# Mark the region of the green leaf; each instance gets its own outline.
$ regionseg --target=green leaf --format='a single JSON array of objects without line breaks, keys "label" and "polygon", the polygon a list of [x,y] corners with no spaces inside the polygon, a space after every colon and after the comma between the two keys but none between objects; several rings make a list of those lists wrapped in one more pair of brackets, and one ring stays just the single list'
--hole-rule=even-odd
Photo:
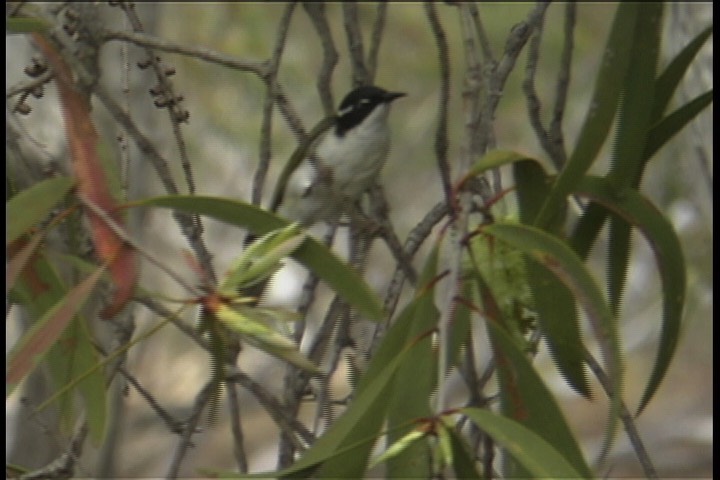
[{"label": "green leaf", "polygon": [[[648,134],[644,156],[645,163],[666,143],[698,114],[713,101],[713,91],[701,95],[679,108],[674,112],[661,120],[658,124],[654,125]],[[572,246],[581,258],[586,258],[604,224],[606,217],[606,211],[595,204],[591,204],[586,209],[575,228],[571,238]],[[641,173],[633,180],[633,186],[637,187],[640,183]]]},{"label": "green leaf", "polygon": [[[370,463],[369,468],[372,468],[408,450],[412,446],[420,442],[417,442],[426,437],[426,433],[418,430],[412,430],[393,443],[379,456]],[[414,457],[418,460],[427,460],[427,456],[423,457]],[[391,477],[393,475],[387,475]]]},{"label": "green leaf", "polygon": [[670,222],[647,199],[631,188],[619,189],[609,181],[598,177],[587,177],[578,185],[577,194],[588,197],[594,202],[611,211],[629,225],[637,227],[649,243],[654,253],[661,280],[663,296],[663,317],[659,348],[654,368],[638,409],[638,415],[651,399],[665,375],[675,351],[680,334],[680,327],[686,291],[686,270],[680,242]]},{"label": "green leaf", "polygon": [[486,171],[504,166],[513,163],[528,160],[535,162],[537,161],[526,156],[513,151],[501,150],[493,150],[488,152],[482,157],[470,168],[468,172],[460,182],[460,185],[462,185],[472,178],[482,174]]},{"label": "green leaf", "polygon": [[43,315],[17,343],[10,353],[8,363],[8,370],[6,376],[6,386],[8,395],[16,387],[19,382],[33,370],[42,359],[50,347],[56,343],[65,329],[84,303],[101,277],[105,268],[98,268],[95,272],[77,285],[55,305]]},{"label": "green leaf", "polygon": [[252,307],[240,311],[222,303],[213,313],[217,318],[231,329],[241,334],[249,343],[266,352],[314,374],[320,373],[319,368],[299,352],[293,341],[262,323],[261,318],[252,318]]},{"label": "green leaf", "polygon": [[257,239],[244,250],[238,259],[232,263],[218,290],[220,294],[229,297],[236,295],[238,288],[251,286],[268,278],[281,266],[280,261],[291,254],[302,244],[306,237],[305,233],[300,228],[299,224],[295,223],[284,228],[273,231]]},{"label": "green leaf", "polygon": [[[626,76],[624,89],[611,160],[611,168],[607,178],[619,185],[631,185],[634,178],[640,178],[645,165],[643,156],[650,127],[654,95],[655,76],[660,48],[660,28],[662,21],[663,4],[654,2],[641,3],[633,39],[631,45],[632,60]],[[607,267],[607,281],[609,301],[613,314],[617,315],[620,310],[630,256],[630,229],[611,218],[611,231],[608,244]]]},{"label": "green leaf", "polygon": [[628,39],[633,38],[636,21],[639,11],[639,3],[619,3],[595,84],[595,88],[584,123],[581,129],[576,146],[565,167],[560,173],[534,224],[545,229],[556,212],[562,207],[575,184],[579,181],[595,160],[602,146],[605,142],[614,118],[624,83],[625,76],[631,59],[631,50],[628,46]]},{"label": "green leaf", "polygon": [[[591,478],[592,474],[584,459],[581,451],[562,413],[550,391],[530,363],[525,353],[518,348],[508,334],[493,321],[488,321],[487,325],[493,348],[498,353],[495,357],[503,360],[496,362],[500,377],[501,399],[505,415],[514,419],[537,434],[551,445],[585,478]],[[504,472],[507,477],[522,476],[525,472]]]},{"label": "green leaf", "polygon": [[6,295],[8,295],[18,279],[35,254],[45,238],[45,231],[40,231],[33,235],[30,240],[18,251],[12,255],[7,264],[6,271]]},{"label": "green leaf", "polygon": [[[665,117],[659,122],[653,126],[648,135],[644,156],[646,160],[650,159],[655,153],[671,139],[710,104],[713,100],[713,90],[700,95],[679,108]],[[639,177],[634,184],[639,184]]]},{"label": "green leaf", "polygon": [[83,401],[89,431],[92,442],[96,447],[102,444],[106,432],[108,407],[105,377],[102,370],[95,370],[93,374],[85,374],[102,361],[94,346],[92,337],[85,319],[78,317],[67,327],[58,343],[59,348],[63,350],[64,355],[60,355],[60,361],[66,364],[59,364],[52,366],[55,370],[59,369],[67,374],[66,379],[67,383],[72,382],[83,374],[84,378],[78,382],[76,387]]},{"label": "green leaf", "polygon": [[606,441],[608,445],[614,438],[619,416],[623,370],[620,354],[620,346],[616,322],[602,295],[600,290],[578,256],[561,240],[539,229],[523,225],[504,223],[494,223],[483,228],[483,232],[522,251],[531,259],[537,262],[552,272],[570,291],[586,312],[602,352],[609,378],[613,380],[613,391],[616,395],[611,400]]},{"label": "green leaf", "polygon": [[475,459],[465,443],[464,439],[460,436],[454,428],[447,428],[446,431],[449,438],[452,451],[452,464],[455,474],[455,478],[467,480],[481,480],[475,466]]},{"label": "green leaf", "polygon": [[[569,385],[577,392],[586,398],[590,398],[590,389],[584,367],[584,356],[576,307],[571,293],[551,272],[535,262],[526,262],[526,277],[532,293],[532,302],[555,364]],[[523,223],[531,224],[538,214],[544,199],[548,196],[550,181],[539,164],[528,160],[514,163],[513,168],[520,211],[520,217]],[[565,222],[566,204],[565,204],[549,222],[547,230],[560,233]]]},{"label": "green leaf", "polygon": [[642,171],[644,150],[652,119],[651,114],[653,105],[655,77],[660,47],[660,27],[662,23],[662,4],[655,2],[641,2],[633,38],[629,48],[632,60],[625,76],[622,100],[611,160],[610,178],[622,184],[630,184]]},{"label": "green leaf", "polygon": [[[395,443],[413,428],[411,421],[431,416],[430,399],[437,382],[438,358],[432,347],[431,337],[426,334],[408,354],[398,369],[390,395],[388,395],[387,424],[391,431],[388,435],[388,443]],[[434,287],[436,279],[439,250],[437,244],[429,254],[419,280],[416,295],[416,303],[410,324],[405,334],[409,338],[419,337],[436,328],[439,312],[434,301]],[[430,451],[427,442],[417,442],[400,454],[396,455],[388,462],[386,475],[391,478],[426,478],[430,476],[429,463]]]},{"label": "green leaf", "polygon": [[16,195],[7,202],[6,210],[8,217],[6,240],[6,245],[14,241],[32,227],[44,220],[56,204],[65,196],[75,183],[74,179],[66,177],[56,177],[38,183]]},{"label": "green leaf", "polygon": [[[322,279],[336,292],[362,314],[373,320],[378,320],[383,317],[382,303],[356,271],[338,258],[325,246],[309,236],[306,241],[293,253],[293,257],[307,267]],[[252,205],[238,201],[215,197],[193,196],[167,196],[153,198],[134,203],[133,206],[153,206],[170,208],[190,213],[205,215],[232,225],[247,228],[255,234],[263,235],[273,230],[287,226],[287,221],[271,213]]]},{"label": "green leaf", "polygon": [[[547,441],[533,431],[514,421],[486,410],[475,408],[462,408],[459,413],[466,415],[480,428],[488,434],[531,473],[536,478],[583,478],[582,474],[577,470],[553,447],[552,443]],[[584,478],[591,478],[588,474]]]},{"label": "green leaf", "polygon": [[659,119],[665,111],[679,84],[699,51],[713,32],[713,26],[709,25],[706,29],[701,32],[681,51],[676,55],[663,72],[657,79],[655,87],[655,101],[652,118]]}]

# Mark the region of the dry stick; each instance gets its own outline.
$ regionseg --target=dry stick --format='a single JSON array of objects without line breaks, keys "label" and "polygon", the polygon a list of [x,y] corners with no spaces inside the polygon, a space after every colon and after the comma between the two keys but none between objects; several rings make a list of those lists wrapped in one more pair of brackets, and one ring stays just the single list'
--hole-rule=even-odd
[{"label": "dry stick", "polygon": [[576,13],[577,5],[573,2],[569,2],[566,6],[566,12],[564,28],[565,41],[561,58],[561,62],[558,74],[552,120],[551,119],[549,131],[550,140],[554,147],[555,155],[560,162],[557,169],[563,168],[567,160],[567,155],[565,147],[562,126],[567,99],[570,79],[572,60],[572,55],[574,47],[574,30],[576,22]]},{"label": "dry stick", "polygon": [[[463,242],[469,221],[469,214],[472,198],[469,192],[459,192],[458,208],[454,213],[449,236],[449,248],[447,266],[449,282],[441,302],[441,313],[438,325],[438,361],[437,394],[434,398],[433,410],[438,413],[445,411],[449,407],[448,389],[445,375],[448,369],[450,332],[456,305],[455,299],[460,296],[460,289],[462,278]],[[465,89],[463,93],[465,121],[465,144],[460,148],[459,172],[467,172],[472,165],[474,156],[482,152],[486,145],[479,145],[473,140],[476,136],[481,82],[479,76],[481,72],[473,31],[472,18],[467,4],[461,4],[458,8],[461,33],[464,45],[466,66]]]},{"label": "dry stick", "polygon": [[267,74],[270,68],[270,61],[243,60],[205,48],[199,47],[192,47],[183,45],[146,34],[117,31],[107,31],[103,36],[104,40],[123,40],[141,46],[148,47],[165,52],[181,54],[241,71],[252,73],[263,79]]},{"label": "dry stick", "polygon": [[374,22],[371,35],[369,52],[367,61],[368,77],[368,82],[373,85],[376,74],[379,52],[386,21],[388,4],[385,2],[378,2],[375,22]]},{"label": "dry stick", "polygon": [[437,45],[440,70],[440,94],[438,106],[438,125],[436,131],[434,147],[439,171],[443,186],[447,205],[453,210],[454,203],[451,168],[447,157],[448,147],[448,113],[450,98],[450,80],[449,49],[445,33],[437,15],[434,4],[430,2],[425,2],[425,10]]},{"label": "dry stick", "polygon": [[[372,358],[386,331],[394,314],[406,276],[405,272],[401,266],[397,265],[391,281],[387,289],[387,293],[384,302],[384,310],[386,313],[385,321],[376,325],[372,341],[365,355],[366,358]],[[404,258],[413,258],[426,239],[430,234],[435,226],[450,212],[449,208],[445,202],[440,202],[433,207],[426,215],[411,231],[408,235],[403,248]]]},{"label": "dry stick", "polygon": [[135,389],[145,400],[148,404],[157,414],[167,426],[169,431],[176,434],[181,434],[183,431],[183,422],[176,419],[165,410],[148,390],[144,388],[140,382],[121,365],[117,365],[117,370]]},{"label": "dry stick", "polygon": [[325,116],[330,116],[335,114],[335,104],[332,93],[331,86],[332,73],[338,62],[339,56],[332,37],[330,28],[325,13],[325,4],[322,2],[303,2],[303,7],[310,18],[312,22],[317,34],[320,39],[323,50],[323,62],[318,74],[317,85],[317,89],[322,103]]},{"label": "dry stick", "polygon": [[[190,195],[194,195],[196,191],[193,169],[188,154],[185,139],[181,129],[181,124],[187,121],[188,112],[181,107],[179,102],[180,96],[175,93],[166,68],[162,66],[152,47],[145,46],[146,54],[158,81],[159,95],[166,108],[178,149],[181,164],[186,184]],[[187,226],[185,222],[179,223],[183,231],[187,231],[186,236],[192,239],[193,247],[206,275],[215,283],[217,279],[209,252],[203,238],[204,228],[200,214],[185,214],[190,220]],[[132,2],[121,2],[120,5],[135,32],[143,32],[143,27]]]},{"label": "dry stick", "polygon": [[307,445],[312,444],[315,439],[314,435],[299,421],[291,415],[288,415],[287,408],[284,406],[260,384],[244,373],[237,371],[228,377],[228,382],[235,382],[241,385],[253,394],[259,402],[282,431],[287,433],[294,441],[296,449],[302,449],[305,447],[296,440],[295,434],[300,435],[303,441]]},{"label": "dry stick", "polygon": [[352,71],[353,87],[356,87],[368,84],[370,80],[369,73],[365,62],[362,37],[360,27],[356,2],[343,2],[342,5],[344,25],[347,39]]},{"label": "dry stick", "polygon": [[75,468],[82,453],[83,445],[88,432],[87,421],[83,418],[78,425],[73,435],[65,452],[56,459],[44,467],[40,469],[21,475],[19,478],[23,480],[35,480],[61,478],[70,478],[75,476]]},{"label": "dry stick", "polygon": [[[133,140],[140,151],[152,164],[167,193],[175,195],[179,193],[170,171],[169,165],[165,158],[161,156],[153,144],[140,130],[132,120],[115,101],[102,85],[97,85],[94,92],[114,119],[120,123],[126,132]],[[191,215],[176,211],[173,216],[180,226],[181,232],[188,241],[203,269],[209,273],[213,272],[212,257],[201,238],[201,233],[196,226]]]},{"label": "dry stick", "polygon": [[169,479],[174,479],[178,477],[181,463],[189,449],[193,446],[192,441],[192,435],[197,432],[198,425],[203,409],[210,399],[215,386],[215,382],[211,380],[197,393],[191,414],[187,422],[179,444],[176,448],[166,476]]},{"label": "dry stick", "polygon": [[[623,423],[629,439],[641,464],[646,478],[651,479],[657,479],[658,475],[649,456],[635,425],[632,415],[622,399],[620,399],[620,418]],[[600,365],[586,348],[584,359],[601,384],[609,399],[612,399],[616,392],[614,392],[612,382],[608,377]]]},{"label": "dry stick", "polygon": [[290,3],[286,7],[278,27],[275,45],[268,73],[264,78],[267,88],[267,93],[264,101],[261,128],[260,151],[260,157],[253,181],[252,187],[251,202],[255,205],[260,205],[262,194],[270,163],[271,151],[272,121],[272,116],[277,85],[277,73],[286,42],[290,24],[296,3]]},{"label": "dry stick", "polygon": [[556,87],[556,96],[550,128],[545,130],[541,120],[541,111],[542,107],[535,88],[535,78],[541,42],[544,17],[544,11],[536,29],[531,38],[528,50],[528,58],[525,78],[523,82],[523,88],[526,97],[530,122],[541,145],[546,152],[557,169],[561,169],[566,162],[566,156],[561,126],[567,97],[567,91],[569,82],[571,55],[573,46],[572,31],[574,24],[574,5],[569,3],[566,18],[565,28],[566,37]]},{"label": "dry stick", "polygon": [[225,381],[228,398],[228,406],[231,419],[231,429],[233,437],[233,453],[237,467],[239,473],[248,473],[248,462],[244,447],[244,437],[240,415],[240,404],[237,391],[234,385],[227,381]]},{"label": "dry stick", "polygon": [[200,292],[194,287],[188,283],[178,274],[158,260],[157,258],[134,241],[107,213],[83,194],[77,196],[83,205],[88,208],[96,215],[124,242],[131,246],[137,251],[163,271],[179,284],[185,288],[188,292],[195,296],[200,296]]}]

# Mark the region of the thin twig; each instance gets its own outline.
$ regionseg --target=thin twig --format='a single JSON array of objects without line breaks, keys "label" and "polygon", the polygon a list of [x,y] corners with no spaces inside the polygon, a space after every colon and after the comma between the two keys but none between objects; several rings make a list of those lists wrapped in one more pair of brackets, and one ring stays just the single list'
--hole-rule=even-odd
[{"label": "thin twig", "polygon": [[[649,456],[642,440],[636,427],[632,416],[623,400],[620,398],[620,418],[624,426],[629,439],[632,445],[644,472],[645,477],[649,479],[659,479],[658,474]],[[617,394],[614,390],[612,382],[599,364],[586,348],[584,359],[599,381],[610,400]]]},{"label": "thin twig", "polygon": [[88,208],[96,215],[124,242],[132,247],[183,287],[191,294],[195,296],[200,296],[200,292],[193,286],[188,283],[178,274],[169,267],[164,264],[152,254],[141,246],[130,237],[121,226],[120,226],[103,210],[83,194],[77,195],[83,205]]},{"label": "thin twig", "polygon": [[[389,325],[395,311],[406,276],[402,267],[398,264],[388,287],[384,302],[384,310],[386,313],[385,321],[376,325],[372,340],[365,354],[365,358],[372,358]],[[449,212],[446,202],[440,202],[433,207],[426,215],[421,222],[416,225],[407,236],[403,249],[405,258],[413,258],[433,229]]]},{"label": "thin twig", "polygon": [[313,25],[320,39],[323,50],[323,61],[318,75],[317,84],[317,88],[323,107],[325,115],[329,116],[334,114],[334,107],[335,103],[333,98],[331,86],[332,74],[335,67],[337,65],[339,56],[333,40],[330,28],[325,13],[325,4],[322,2],[303,2],[303,6]]},{"label": "thin twig", "polygon": [[487,34],[480,17],[477,5],[473,3],[469,5],[470,12],[474,25],[475,31],[482,49],[483,59],[486,64],[495,65],[496,62]]},{"label": "thin twig", "polygon": [[546,152],[555,164],[557,160],[554,155],[553,149],[550,143],[549,134],[542,124],[541,115],[542,106],[535,87],[535,76],[539,59],[543,28],[542,21],[532,34],[528,48],[526,71],[525,78],[523,82],[523,89],[525,93],[527,104],[529,120],[541,145]]},{"label": "thin twig", "polygon": [[54,479],[69,478],[82,475],[77,475],[75,468],[82,453],[83,445],[88,432],[87,421],[83,418],[79,423],[72,437],[66,450],[61,456],[42,468],[22,475],[18,478],[25,480]]},{"label": "thin twig", "polygon": [[388,4],[385,2],[378,2],[375,21],[373,25],[367,62],[368,76],[368,80],[370,84],[373,84],[376,76],[379,52],[386,20]]},{"label": "thin twig", "polygon": [[387,245],[394,257],[397,263],[402,269],[412,285],[415,285],[417,281],[417,273],[412,265],[412,261],[411,257],[406,257],[401,243],[389,218],[389,209],[387,199],[381,184],[375,184],[368,190],[373,216],[372,220],[368,219],[368,221],[374,221],[378,223],[380,228],[378,229],[377,234]]},{"label": "thin twig", "polygon": [[21,82],[11,87],[9,87],[6,93],[6,99],[9,99],[14,96],[26,92],[30,92],[50,81],[54,77],[54,73],[50,68],[34,79]]},{"label": "thin twig", "polygon": [[570,80],[572,60],[572,55],[574,47],[574,31],[576,20],[576,13],[577,5],[573,2],[569,2],[566,6],[566,12],[564,28],[565,41],[561,58],[557,81],[553,114],[550,124],[549,133],[550,140],[554,147],[555,155],[560,163],[556,166],[559,170],[563,168],[567,160],[567,156],[562,128],[562,123],[564,116],[564,112],[567,102],[567,98]]},{"label": "thin twig", "polygon": [[437,46],[440,71],[440,94],[438,106],[438,125],[436,131],[434,147],[439,171],[443,186],[447,205],[453,208],[452,174],[450,165],[447,157],[448,147],[448,113],[450,98],[450,64],[449,49],[445,33],[437,15],[434,4],[430,2],[425,2],[425,9]]},{"label": "thin twig", "polygon": [[271,151],[272,120],[277,82],[277,73],[286,42],[289,26],[296,3],[288,3],[279,23],[275,45],[268,73],[264,78],[266,84],[267,92],[264,100],[262,117],[259,156],[259,160],[252,184],[251,202],[255,205],[260,205],[262,198],[262,194],[270,163]]},{"label": "thin twig", "polygon": [[174,418],[165,410],[148,390],[144,388],[140,382],[121,365],[117,365],[117,370],[135,389],[146,401],[149,405],[165,423],[169,431],[176,434],[181,434],[183,431],[183,422]]},{"label": "thin twig", "polygon": [[116,40],[127,41],[137,45],[171,53],[175,53],[184,55],[228,67],[232,69],[253,73],[263,79],[268,74],[270,67],[270,61],[260,61],[244,60],[209,49],[200,47],[194,47],[183,45],[146,34],[134,32],[114,31],[107,31],[103,37],[105,41]]},{"label": "thin twig", "polygon": [[367,85],[370,79],[364,56],[362,36],[360,29],[357,7],[357,3],[349,1],[342,3],[343,16],[352,70],[352,79],[353,87]]},{"label": "thin twig", "polygon": [[[295,433],[299,434],[305,444],[310,446],[315,440],[314,435],[299,421],[287,412],[287,408],[280,404],[276,398],[271,394],[260,384],[244,373],[240,372],[236,372],[226,378],[228,382],[234,382],[240,384],[254,395],[280,429],[293,438]],[[306,447],[296,442],[296,447],[300,449]]]},{"label": "thin twig", "polygon": [[230,382],[225,382],[228,399],[228,407],[231,417],[230,422],[233,439],[233,454],[235,458],[236,465],[239,473],[248,473],[248,462],[244,447],[244,436],[240,419],[240,405],[237,391],[234,385]]},{"label": "thin twig", "polygon": [[[114,119],[120,123],[127,133],[134,141],[139,150],[151,163],[168,193],[174,195],[179,193],[170,171],[168,162],[159,153],[152,142],[146,137],[132,120],[116,102],[106,89],[98,83],[94,92]],[[211,255],[201,238],[202,233],[198,228],[191,215],[176,211],[173,215],[176,221],[180,226],[181,232],[188,241],[203,269],[211,278],[215,278]]]},{"label": "thin twig", "polygon": [[208,343],[197,330],[183,322],[175,313],[169,310],[152,298],[145,296],[137,296],[133,298],[133,300],[143,305],[161,317],[169,320],[176,327],[194,341],[199,346],[207,352],[211,352],[211,349]]},{"label": "thin twig", "polygon": [[191,414],[185,426],[185,429],[178,445],[174,452],[166,477],[169,479],[174,479],[178,477],[181,464],[189,449],[193,446],[192,441],[192,437],[198,430],[198,424],[200,420],[202,412],[211,397],[216,385],[214,380],[211,380],[197,393]]}]

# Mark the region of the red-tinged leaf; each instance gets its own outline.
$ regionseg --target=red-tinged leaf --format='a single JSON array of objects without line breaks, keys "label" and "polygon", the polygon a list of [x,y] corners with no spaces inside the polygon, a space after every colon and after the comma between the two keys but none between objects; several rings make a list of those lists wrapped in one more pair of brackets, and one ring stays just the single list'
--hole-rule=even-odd
[{"label": "red-tinged leaf", "polygon": [[[6,297],[20,275],[24,275],[28,285],[35,290],[41,291],[46,288],[32,267],[32,260],[35,256],[38,247],[44,238],[44,233],[36,233],[28,243],[21,239],[11,244],[8,249],[8,254],[11,258],[7,265],[6,274]],[[29,264],[30,268],[25,269]]]},{"label": "red-tinged leaf", "polygon": [[[42,35],[35,33],[33,37],[55,72],[55,78],[60,96],[65,128],[71,155],[73,170],[78,180],[78,194],[83,196],[103,210],[117,224],[122,226],[124,222],[110,193],[110,187],[106,180],[104,171],[97,153],[97,135],[90,116],[89,98],[75,87],[70,69],[52,45]],[[131,297],[138,273],[135,253],[129,245],[125,244],[99,216],[92,212],[87,212],[94,245],[99,259],[108,264],[111,277],[115,286],[115,292],[110,304],[101,312],[104,318],[112,317],[119,312]]]},{"label": "red-tinged leaf", "polygon": [[10,392],[26,375],[30,373],[50,347],[55,344],[71,320],[82,306],[96,284],[100,279],[105,269],[101,267],[74,288],[39,320],[33,326],[10,353],[6,378],[6,384]]}]

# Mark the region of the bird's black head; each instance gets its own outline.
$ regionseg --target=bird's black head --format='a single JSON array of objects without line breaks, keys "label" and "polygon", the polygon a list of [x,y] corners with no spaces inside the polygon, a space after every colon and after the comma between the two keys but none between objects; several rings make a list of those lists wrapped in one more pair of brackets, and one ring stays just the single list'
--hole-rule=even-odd
[{"label": "bird's black head", "polygon": [[373,86],[361,86],[350,92],[343,100],[340,105],[336,129],[335,134],[341,137],[349,130],[358,125],[379,105],[389,103],[398,98],[406,95],[405,93],[395,92],[389,92],[381,88]]}]

